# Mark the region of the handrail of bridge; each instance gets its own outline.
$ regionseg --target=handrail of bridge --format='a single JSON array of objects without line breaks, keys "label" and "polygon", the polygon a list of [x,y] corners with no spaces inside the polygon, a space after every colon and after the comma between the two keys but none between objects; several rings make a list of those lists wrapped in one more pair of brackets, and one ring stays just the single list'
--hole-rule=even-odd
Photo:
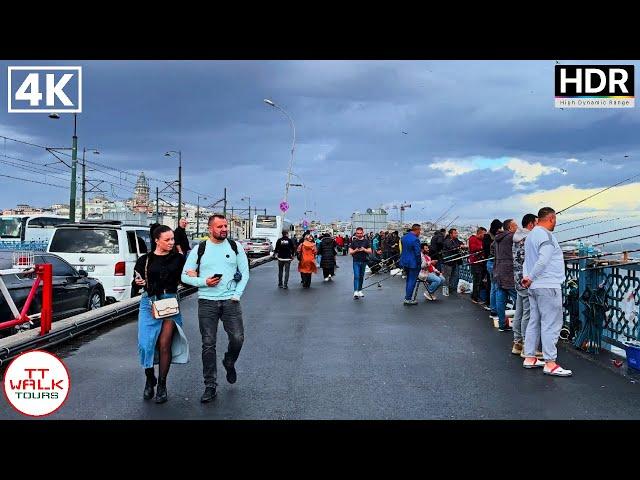
[{"label": "handrail of bridge", "polygon": [[[594,290],[601,286],[604,290],[607,307],[602,327],[601,339],[604,344],[625,349],[626,342],[640,341],[640,265],[636,264],[625,265],[615,261],[604,262],[597,259],[567,259],[565,271],[566,279],[562,286],[564,311],[564,324],[561,336],[563,340],[572,340],[577,333],[575,326],[578,321],[578,329],[584,328],[588,320],[588,304],[581,300],[587,288]],[[473,282],[469,263],[464,263],[459,268],[459,278],[469,282]],[[572,280],[577,288],[577,304],[572,309],[568,298]],[[602,268],[581,270],[597,264]],[[574,327],[570,323],[573,312]],[[591,345],[587,345],[589,351],[598,351],[591,349]],[[581,252],[581,256],[587,252]]]},{"label": "handrail of bridge", "polygon": [[[132,314],[138,311],[140,296],[118,302],[93,310],[57,321],[53,324],[50,331],[44,335],[40,335],[37,330],[29,330],[18,333],[0,340],[0,367],[16,356],[25,351],[37,348],[47,348],[75,337],[81,334],[94,329],[104,324]],[[267,256],[249,262],[249,268],[251,269],[274,260],[274,256]],[[178,293],[179,297],[183,298],[197,292],[197,287],[180,287]]]}]

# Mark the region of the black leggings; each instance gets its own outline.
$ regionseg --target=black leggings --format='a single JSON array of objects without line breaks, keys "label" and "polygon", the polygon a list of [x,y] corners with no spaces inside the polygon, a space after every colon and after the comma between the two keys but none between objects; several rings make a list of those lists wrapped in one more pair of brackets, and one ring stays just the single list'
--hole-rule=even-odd
[{"label": "black leggings", "polygon": [[303,282],[303,287],[305,288],[309,288],[311,283],[311,278],[312,274],[310,273],[301,273],[302,278]]},{"label": "black leggings", "polygon": [[159,379],[166,379],[171,364],[172,354],[171,349],[173,336],[175,329],[175,324],[173,320],[169,319],[165,319],[163,322],[159,338],[158,339],[158,348],[160,353],[159,372]]}]

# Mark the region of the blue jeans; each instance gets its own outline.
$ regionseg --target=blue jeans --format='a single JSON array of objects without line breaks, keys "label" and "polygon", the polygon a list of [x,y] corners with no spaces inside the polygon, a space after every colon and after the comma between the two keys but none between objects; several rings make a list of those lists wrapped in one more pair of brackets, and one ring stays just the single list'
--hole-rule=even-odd
[{"label": "blue jeans", "polygon": [[418,267],[416,268],[407,268],[406,291],[405,300],[412,300],[414,290],[416,285],[417,279],[421,269]]},{"label": "blue jeans", "polygon": [[489,281],[491,286],[490,289],[490,294],[489,296],[491,313],[493,314],[497,311],[496,300],[496,294],[497,284],[493,280],[494,260],[487,260],[487,269],[489,277]]},{"label": "blue jeans", "polygon": [[354,291],[361,291],[366,267],[366,262],[361,262],[353,261],[354,283]]},{"label": "blue jeans", "polygon": [[505,289],[497,286],[496,295],[496,303],[498,316],[499,320],[499,324],[500,328],[505,328],[505,319],[506,303],[508,296],[512,299],[514,306],[516,302],[516,296],[517,294],[515,289]]},{"label": "blue jeans", "polygon": [[427,277],[428,287],[427,286],[427,291],[432,294],[436,292],[439,287],[440,289],[440,287],[444,281],[444,278],[434,273],[429,273]]}]

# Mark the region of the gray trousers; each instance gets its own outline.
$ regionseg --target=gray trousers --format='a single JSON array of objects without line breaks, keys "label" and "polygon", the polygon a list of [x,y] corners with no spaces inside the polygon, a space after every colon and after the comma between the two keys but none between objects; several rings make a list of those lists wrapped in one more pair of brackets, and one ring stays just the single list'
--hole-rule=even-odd
[{"label": "gray trousers", "polygon": [[524,349],[526,357],[534,357],[538,338],[541,338],[543,357],[545,361],[555,361],[557,357],[557,348],[556,346],[563,323],[562,294],[561,288],[538,288],[534,289],[529,289],[528,294],[530,306],[530,318],[526,329]]},{"label": "gray trousers", "polygon": [[526,331],[530,316],[530,307],[529,303],[528,290],[518,289],[516,287],[516,294],[517,292],[515,313],[513,323],[514,342],[523,343],[526,336]]},{"label": "gray trousers", "polygon": [[198,299],[198,312],[200,332],[202,337],[202,356],[204,383],[206,387],[217,387],[217,369],[216,346],[218,323],[222,321],[223,327],[227,334],[229,341],[227,351],[224,356],[223,363],[229,366],[234,365],[238,357],[244,341],[244,332],[240,302],[235,302],[231,300],[223,300],[219,301],[203,299]]}]

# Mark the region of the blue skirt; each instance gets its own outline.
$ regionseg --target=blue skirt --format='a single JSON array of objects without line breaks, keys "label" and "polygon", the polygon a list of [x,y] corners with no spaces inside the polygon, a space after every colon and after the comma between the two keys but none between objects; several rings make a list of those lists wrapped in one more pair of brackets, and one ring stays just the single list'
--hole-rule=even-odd
[{"label": "blue skirt", "polygon": [[[159,320],[153,318],[151,306],[151,301],[146,293],[143,293],[140,300],[138,322],[138,352],[141,365],[145,368],[149,368],[159,363],[159,351],[157,347],[157,343],[161,330],[162,325],[164,320],[173,320],[176,326],[173,337],[171,350],[172,354],[172,358],[171,363],[178,364],[183,364],[189,362],[189,348],[187,339],[182,327],[182,317],[180,313],[174,316]],[[177,294],[163,294],[156,297],[159,299],[172,298],[176,298]]]}]

